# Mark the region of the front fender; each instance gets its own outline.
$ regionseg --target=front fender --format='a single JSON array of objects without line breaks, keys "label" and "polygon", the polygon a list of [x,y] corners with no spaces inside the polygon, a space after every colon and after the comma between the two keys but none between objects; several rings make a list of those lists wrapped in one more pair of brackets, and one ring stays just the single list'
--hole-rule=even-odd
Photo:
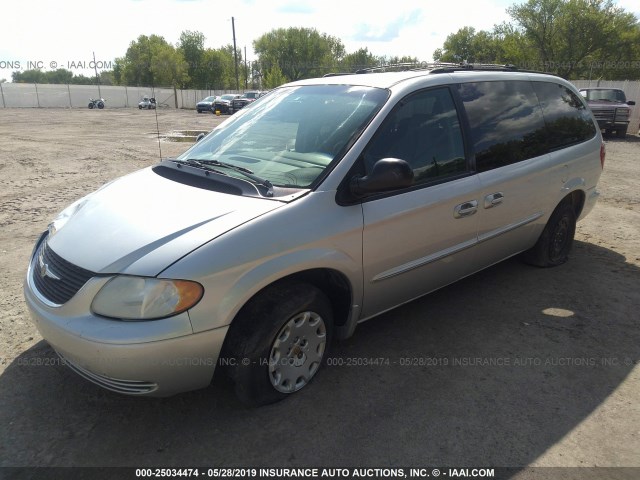
[{"label": "front fender", "polygon": [[[288,276],[311,270],[320,269],[333,270],[340,273],[346,278],[351,290],[352,306],[347,324],[356,323],[359,313],[363,294],[361,264],[345,252],[318,247],[300,250],[273,257],[265,261],[251,265],[251,267],[241,272],[226,271],[201,281],[205,288],[205,295],[200,303],[189,312],[194,333],[229,325],[243,306],[255,295],[266,287]],[[350,325],[349,330],[353,329]]]},{"label": "front fender", "polygon": [[351,289],[351,320],[358,318],[363,295],[362,276],[362,211],[360,205],[342,207],[335,204],[335,192],[311,194],[253,220],[213,240],[162,272],[161,277],[189,279],[200,282],[205,288],[203,299],[189,313],[194,333],[229,325],[242,307],[257,293],[269,285],[285,277],[308,270],[325,269],[336,271],[345,277]]}]

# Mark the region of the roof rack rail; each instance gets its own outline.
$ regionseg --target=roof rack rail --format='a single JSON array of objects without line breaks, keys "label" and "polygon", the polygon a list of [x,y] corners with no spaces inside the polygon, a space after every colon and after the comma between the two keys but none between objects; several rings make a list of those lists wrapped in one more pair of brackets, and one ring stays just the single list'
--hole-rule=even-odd
[{"label": "roof rack rail", "polygon": [[496,64],[474,63],[461,62],[463,63],[444,65],[431,69],[432,73],[442,73],[456,71],[463,71],[467,70],[480,71],[524,71],[512,64]]},{"label": "roof rack rail", "polygon": [[362,74],[375,72],[398,71],[405,71],[410,70],[423,69],[424,62],[417,63],[409,62],[400,63],[380,65],[376,66],[359,69],[354,72],[356,74]]},{"label": "roof rack rail", "polygon": [[[466,63],[468,62],[457,63],[435,62],[420,62],[416,63],[405,63],[387,64],[359,69],[354,72],[356,74],[364,74],[377,72],[400,71],[421,71],[425,70],[431,73],[448,73],[458,71],[505,71],[531,73],[548,73],[540,71],[521,69],[512,64]],[[328,77],[345,75],[349,75],[352,73],[328,73],[323,76]]]}]

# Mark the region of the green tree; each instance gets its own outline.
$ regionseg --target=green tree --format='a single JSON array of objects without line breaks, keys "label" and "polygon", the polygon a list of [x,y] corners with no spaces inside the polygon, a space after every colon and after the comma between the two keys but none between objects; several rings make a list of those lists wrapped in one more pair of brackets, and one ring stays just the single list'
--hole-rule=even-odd
[{"label": "green tree", "polygon": [[151,67],[151,71],[156,85],[170,86],[184,88],[188,85],[189,81],[188,70],[188,65],[181,52],[170,45],[158,45],[154,48]]},{"label": "green tree", "polygon": [[319,33],[316,29],[291,27],[286,29],[282,28],[273,30],[253,41],[253,45],[263,72],[269,72],[276,64],[284,76],[291,81],[319,76],[334,71],[345,54],[345,47],[338,38]]},{"label": "green tree", "polygon": [[587,63],[602,62],[621,57],[621,52],[632,53],[637,37],[638,22],[634,15],[616,6],[612,0],[529,0],[523,4],[513,4],[507,11],[523,34],[530,48],[534,49],[540,62],[548,69],[564,77],[583,76],[589,69]]},{"label": "green tree", "polygon": [[178,44],[178,49],[182,54],[187,64],[187,73],[190,80],[188,86],[190,88],[206,88],[208,83],[207,78],[211,71],[205,60],[205,50],[204,46],[205,38],[204,34],[187,30],[182,32]]},{"label": "green tree", "polygon": [[339,63],[339,69],[341,72],[352,73],[358,70],[371,67],[376,67],[379,63],[379,59],[375,56],[365,47],[360,49],[353,53],[346,54]]},{"label": "green tree", "polygon": [[499,39],[495,32],[482,31],[476,32],[475,28],[467,26],[458,30],[455,34],[449,34],[442,47],[434,51],[433,57],[436,62],[447,62],[460,63],[464,62],[473,63],[501,63],[505,55],[502,46],[503,39]]},{"label": "green tree", "polygon": [[96,84],[96,79],[94,76],[90,77],[88,77],[84,75],[74,75],[69,83],[73,84],[84,85],[91,85]]},{"label": "green tree", "polygon": [[27,70],[20,72],[21,71],[12,72],[12,81],[15,83],[46,83],[46,77],[45,73],[39,69],[33,69],[31,70]]},{"label": "green tree", "polygon": [[166,41],[163,37],[156,35],[147,36],[142,34],[136,41],[132,41],[124,57],[117,59],[113,74],[120,84],[131,85],[142,85],[146,86],[159,85],[181,87],[189,83],[188,66],[182,53]]},{"label": "green tree", "polygon": [[264,74],[264,88],[271,89],[280,86],[288,81],[276,63]]}]

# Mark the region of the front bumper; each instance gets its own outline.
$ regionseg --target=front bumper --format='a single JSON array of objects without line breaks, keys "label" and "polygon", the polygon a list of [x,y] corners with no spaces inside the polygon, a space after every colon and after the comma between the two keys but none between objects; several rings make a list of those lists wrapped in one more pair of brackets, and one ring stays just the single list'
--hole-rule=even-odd
[{"label": "front bumper", "polygon": [[223,327],[194,334],[187,312],[170,318],[152,321],[128,322],[107,319],[93,315],[90,311],[90,304],[97,291],[108,281],[108,277],[93,277],[64,305],[52,305],[39,294],[32,280],[34,261],[33,257],[24,284],[24,296],[33,321],[42,336],[64,360],[69,367],[85,378],[109,390],[130,395],[165,396],[205,387],[211,382],[228,327]]}]

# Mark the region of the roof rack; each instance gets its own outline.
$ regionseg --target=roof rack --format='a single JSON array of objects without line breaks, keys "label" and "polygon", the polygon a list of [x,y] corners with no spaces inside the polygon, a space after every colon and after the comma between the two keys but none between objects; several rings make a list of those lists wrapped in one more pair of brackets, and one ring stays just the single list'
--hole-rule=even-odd
[{"label": "roof rack", "polygon": [[521,70],[516,66],[512,64],[495,64],[473,63],[468,63],[464,62],[459,64],[451,64],[438,66],[430,70],[433,73],[443,73],[455,71],[527,71],[525,70]]},{"label": "roof rack", "polygon": [[362,74],[375,72],[398,71],[402,71],[419,70],[424,69],[427,64],[423,62],[417,63],[407,62],[403,63],[388,64],[365,68],[359,69],[354,72],[356,74]]},{"label": "roof rack", "polygon": [[[421,62],[417,63],[405,63],[387,64],[359,69],[354,72],[356,74],[363,74],[379,72],[400,71],[428,71],[431,73],[448,73],[458,71],[503,71],[533,73],[547,73],[540,71],[521,69],[512,64],[499,64],[469,63],[465,62],[459,63],[431,62]],[[328,73],[323,76],[328,77],[346,75],[350,75],[353,73]]]}]

